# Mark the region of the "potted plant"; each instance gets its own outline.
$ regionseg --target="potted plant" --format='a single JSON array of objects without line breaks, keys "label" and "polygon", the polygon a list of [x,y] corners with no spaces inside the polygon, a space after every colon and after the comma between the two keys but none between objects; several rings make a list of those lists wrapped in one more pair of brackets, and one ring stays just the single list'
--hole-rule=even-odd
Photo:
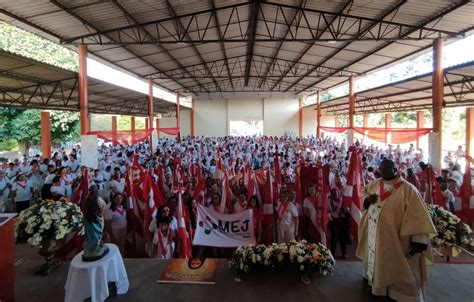
[{"label": "potted plant", "polygon": [[21,212],[15,222],[15,233],[16,243],[27,243],[33,246],[40,246],[39,254],[44,257],[46,261],[40,268],[37,274],[46,275],[54,269],[59,266],[59,262],[53,261],[56,253],[77,233],[83,233],[83,226],[82,221],[83,215],[79,207],[75,204],[70,202],[64,197],[57,201],[51,200],[44,200],[37,204]]}]

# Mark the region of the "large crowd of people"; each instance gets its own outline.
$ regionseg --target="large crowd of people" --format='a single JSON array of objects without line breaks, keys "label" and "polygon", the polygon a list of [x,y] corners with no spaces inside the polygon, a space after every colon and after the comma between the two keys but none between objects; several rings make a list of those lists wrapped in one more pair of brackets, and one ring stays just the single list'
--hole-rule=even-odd
[{"label": "large crowd of people", "polygon": [[[0,168],[0,212],[20,212],[41,199],[73,198],[87,169],[88,170],[89,198],[101,198],[105,204],[104,217],[108,240],[118,245],[124,253],[129,229],[127,215],[131,215],[127,203],[129,191],[126,175],[137,169],[149,171],[165,199],[165,203],[159,206],[148,228],[152,235],[151,240],[154,245],[153,257],[170,258],[176,255],[177,232],[178,228],[176,183],[183,187],[182,199],[186,207],[188,232],[192,235],[196,226],[196,203],[200,203],[218,212],[229,213],[252,209],[256,241],[262,241],[263,228],[262,199],[258,192],[263,190],[266,174],[281,179],[277,200],[273,203],[276,229],[276,239],[280,242],[303,238],[310,239],[311,225],[307,204],[311,205],[315,201],[311,197],[316,194],[316,184],[310,186],[303,194],[303,208],[295,202],[298,196],[296,186],[299,169],[303,166],[313,166],[320,165],[328,167],[327,216],[331,251],[335,254],[339,244],[342,257],[346,257],[347,245],[351,243],[350,229],[351,219],[350,209],[342,202],[349,171],[350,154],[345,141],[329,137],[320,140],[315,138],[267,137],[257,137],[185,138],[181,140],[160,138],[157,149],[152,151],[147,141],[132,145],[98,145],[99,161],[98,167],[92,170],[81,165],[81,150],[79,144],[71,150],[60,149],[48,158],[37,155],[3,162]],[[427,190],[427,174],[422,172],[428,167],[423,152],[412,145],[405,149],[398,146],[383,147],[357,142],[361,163],[362,185],[366,185],[380,176],[379,165],[386,158],[396,163],[398,173],[419,190],[422,198]],[[460,149],[453,154],[448,154],[444,160],[446,167],[437,178],[447,208],[454,212],[463,177],[458,162],[465,159],[465,153]],[[230,189],[231,207],[221,207],[224,191],[221,170],[226,172]],[[248,170],[253,172],[260,189],[249,191]],[[196,196],[200,178],[205,180],[202,197]],[[202,248],[194,247],[193,252],[204,253]],[[275,175],[275,166],[279,167],[280,175]],[[223,251],[211,250],[219,256]]]}]

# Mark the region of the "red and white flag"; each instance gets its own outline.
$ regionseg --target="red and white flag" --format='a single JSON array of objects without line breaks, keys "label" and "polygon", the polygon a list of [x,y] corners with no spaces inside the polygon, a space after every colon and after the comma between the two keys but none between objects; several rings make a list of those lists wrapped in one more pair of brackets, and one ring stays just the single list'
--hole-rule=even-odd
[{"label": "red and white flag", "polygon": [[262,223],[263,227],[262,234],[265,238],[264,242],[268,244],[274,242],[275,238],[274,237],[274,202],[273,181],[273,177],[270,170],[268,170],[267,176],[264,187],[263,198],[263,219]]},{"label": "red and white flag", "polygon": [[343,204],[344,207],[349,207],[352,219],[351,222],[351,233],[356,241],[358,237],[358,227],[362,214],[361,190],[363,182],[362,170],[361,169],[360,156],[357,150],[354,146],[349,147],[350,155],[350,160],[348,170],[347,181],[346,186],[344,191]]},{"label": "red and white flag", "polygon": [[221,213],[225,213],[225,209],[227,208],[228,212],[226,213],[232,213],[232,202],[231,197],[232,199],[232,193],[230,187],[228,174],[226,170],[223,171],[222,186],[222,190],[223,190],[222,194],[222,198],[220,206],[220,211]]},{"label": "red and white flag", "polygon": [[192,258],[192,250],[191,241],[188,233],[186,228],[187,212],[184,207],[182,199],[182,193],[184,192],[184,188],[178,186],[178,192],[177,190],[178,196],[177,212],[178,228],[178,234],[179,258]]}]

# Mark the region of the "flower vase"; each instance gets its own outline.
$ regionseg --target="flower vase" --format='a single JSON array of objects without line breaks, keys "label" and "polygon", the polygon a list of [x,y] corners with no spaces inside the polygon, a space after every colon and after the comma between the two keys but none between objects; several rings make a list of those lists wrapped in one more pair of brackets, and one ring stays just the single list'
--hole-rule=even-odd
[{"label": "flower vase", "polygon": [[39,269],[36,273],[36,275],[47,276],[51,272],[60,266],[61,262],[54,259],[56,253],[62,249],[74,236],[75,232],[68,233],[64,238],[57,240],[53,238],[46,238],[42,241],[40,249],[38,253],[45,259],[45,263],[41,265]]}]

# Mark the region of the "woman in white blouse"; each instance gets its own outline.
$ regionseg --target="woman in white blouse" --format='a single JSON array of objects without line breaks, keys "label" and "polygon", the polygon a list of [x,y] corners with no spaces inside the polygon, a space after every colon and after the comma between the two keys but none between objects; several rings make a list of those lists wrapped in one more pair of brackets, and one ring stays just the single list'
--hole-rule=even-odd
[{"label": "woman in white blouse", "polygon": [[106,208],[104,214],[104,218],[107,231],[110,237],[110,241],[118,246],[121,251],[122,255],[124,255],[125,247],[125,243],[127,235],[127,220],[126,211],[123,205],[123,194],[118,193],[113,196],[112,201]]}]

